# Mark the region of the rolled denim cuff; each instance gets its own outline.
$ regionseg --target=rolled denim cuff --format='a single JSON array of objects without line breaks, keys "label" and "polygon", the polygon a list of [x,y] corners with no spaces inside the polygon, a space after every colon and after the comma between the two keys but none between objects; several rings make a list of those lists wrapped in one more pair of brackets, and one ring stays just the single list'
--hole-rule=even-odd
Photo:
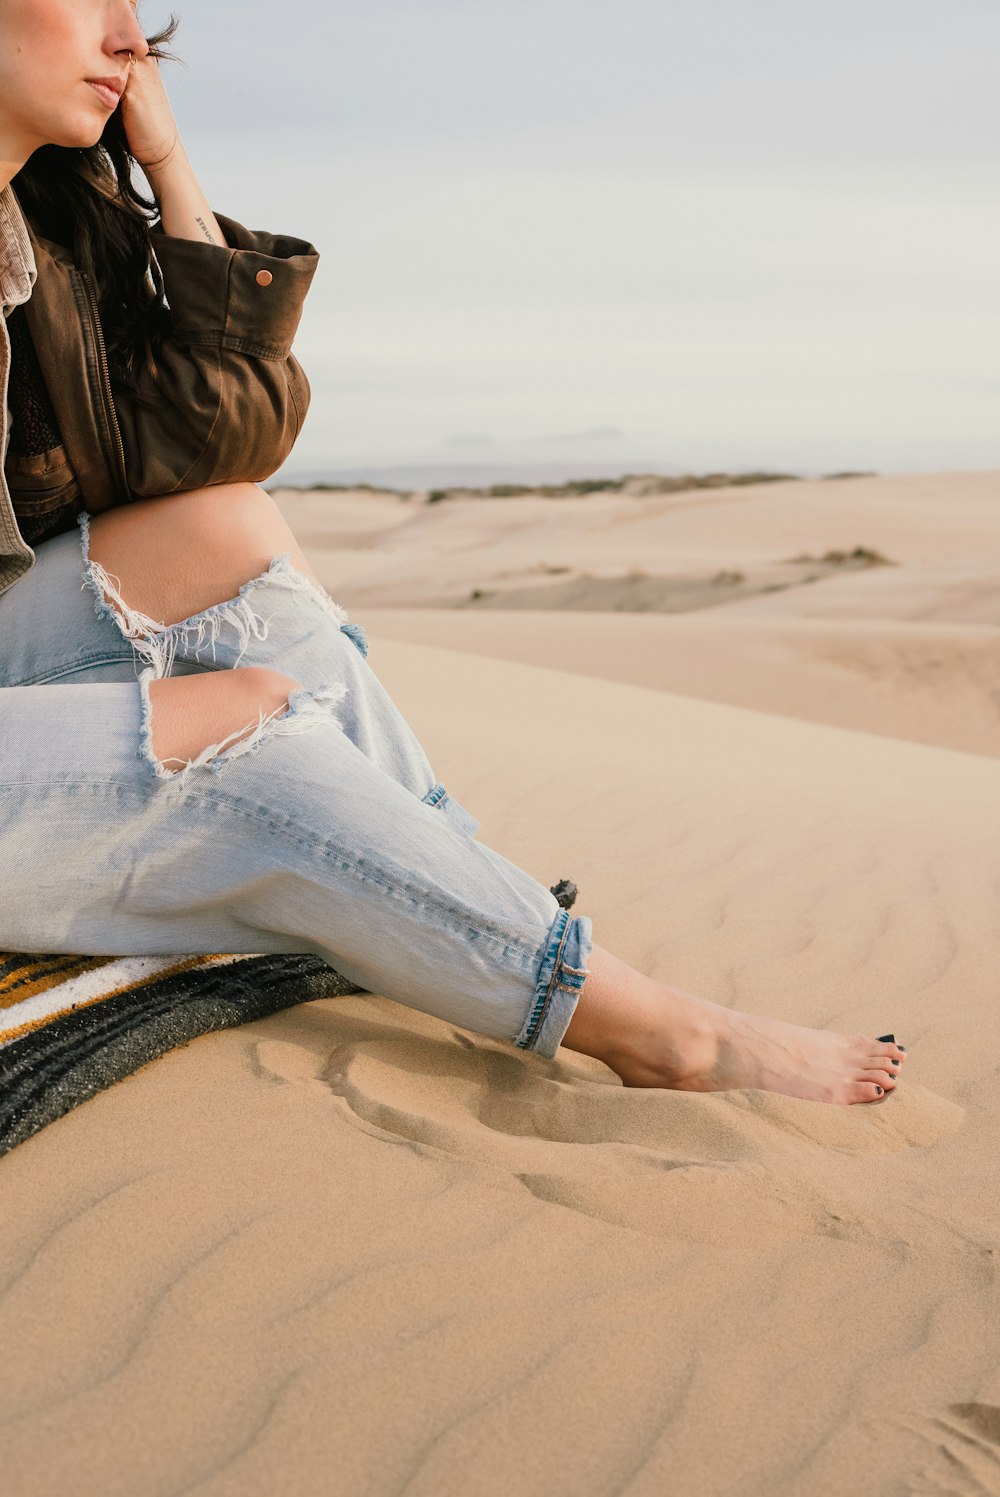
[{"label": "rolled denim cuff", "polygon": [[514,1043],[518,1048],[529,1049],[546,1058],[553,1058],[564,1036],[576,1007],[587,975],[587,965],[592,949],[592,923],[588,916],[573,917],[565,910],[560,909],[554,920],[538,974],[534,1001],[524,1024]]}]

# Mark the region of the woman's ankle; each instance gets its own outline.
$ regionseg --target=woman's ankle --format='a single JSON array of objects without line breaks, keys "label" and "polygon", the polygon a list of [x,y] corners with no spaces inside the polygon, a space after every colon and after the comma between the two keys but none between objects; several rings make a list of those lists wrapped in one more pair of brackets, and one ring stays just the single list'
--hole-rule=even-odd
[{"label": "woman's ankle", "polygon": [[713,1065],[718,1044],[712,1012],[715,1006],[648,978],[601,948],[595,947],[591,956],[588,975],[577,1008],[561,1044],[565,1047],[595,1057],[615,1071],[627,1086],[682,1087]]}]

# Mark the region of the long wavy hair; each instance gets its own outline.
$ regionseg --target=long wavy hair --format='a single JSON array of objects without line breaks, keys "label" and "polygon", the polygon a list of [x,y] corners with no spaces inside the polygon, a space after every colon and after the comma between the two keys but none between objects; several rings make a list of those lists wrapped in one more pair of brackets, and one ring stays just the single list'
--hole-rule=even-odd
[{"label": "long wavy hair", "polygon": [[[129,150],[120,108],[110,116],[98,144],[84,149],[48,145],[37,150],[12,180],[19,202],[38,233],[70,249],[77,267],[91,278],[97,292],[99,311],[111,371],[120,383],[133,387],[138,366],[143,363],[155,374],[155,358],[168,321],[162,278],[151,252],[150,227],[157,214],[156,203],[135,185],[135,161]],[[178,18],[172,15],[166,28],[147,40],[151,55],[158,59],[174,56],[165,49],[177,30]]]}]

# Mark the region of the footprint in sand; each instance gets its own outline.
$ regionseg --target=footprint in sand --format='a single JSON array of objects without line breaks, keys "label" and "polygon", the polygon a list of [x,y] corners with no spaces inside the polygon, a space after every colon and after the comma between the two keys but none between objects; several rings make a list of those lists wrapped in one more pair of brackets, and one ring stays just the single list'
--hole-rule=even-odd
[{"label": "footprint in sand", "polygon": [[964,1110],[913,1083],[885,1102],[868,1108],[837,1108],[755,1091],[703,1095],[648,1089],[625,1089],[601,1066],[589,1073],[559,1062],[542,1065],[488,1043],[449,1046],[430,1036],[384,1029],[333,1047],[273,1040],[256,1043],[255,1062],[263,1073],[322,1095],[354,1126],[466,1163],[552,1204],[643,1232],[698,1241],[746,1243],[748,1231],[761,1240],[853,1235],[852,1222],[863,1233],[854,1202],[846,1208],[832,1199],[843,1186],[853,1199],[851,1156],[887,1156],[927,1147],[961,1126]]},{"label": "footprint in sand", "polygon": [[258,1071],[280,1081],[291,1083],[317,1081],[322,1065],[322,1058],[305,1045],[284,1041],[270,1040],[256,1043],[252,1052]]}]

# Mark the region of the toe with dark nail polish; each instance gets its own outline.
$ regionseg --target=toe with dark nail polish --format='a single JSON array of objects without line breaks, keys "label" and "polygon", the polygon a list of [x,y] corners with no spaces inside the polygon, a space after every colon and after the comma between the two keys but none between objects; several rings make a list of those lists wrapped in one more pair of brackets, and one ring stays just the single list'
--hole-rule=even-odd
[{"label": "toe with dark nail polish", "polygon": [[880,1085],[876,1084],[876,1091],[879,1096],[884,1095],[884,1088]]},{"label": "toe with dark nail polish", "polygon": [[895,1043],[895,1037],[892,1033],[881,1036],[878,1037],[878,1042],[885,1043]]}]

